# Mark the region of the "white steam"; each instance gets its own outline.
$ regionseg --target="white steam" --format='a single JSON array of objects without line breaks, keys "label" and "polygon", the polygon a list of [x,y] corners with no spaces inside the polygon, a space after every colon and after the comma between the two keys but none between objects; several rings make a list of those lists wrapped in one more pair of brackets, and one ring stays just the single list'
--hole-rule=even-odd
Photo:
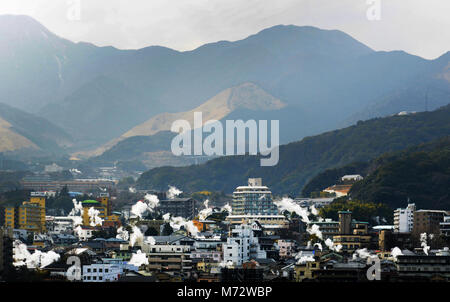
[{"label": "white steam", "polygon": [[169,199],[173,199],[182,193],[183,193],[182,191],[178,189],[174,186],[169,186],[169,190],[167,192],[167,196]]}]

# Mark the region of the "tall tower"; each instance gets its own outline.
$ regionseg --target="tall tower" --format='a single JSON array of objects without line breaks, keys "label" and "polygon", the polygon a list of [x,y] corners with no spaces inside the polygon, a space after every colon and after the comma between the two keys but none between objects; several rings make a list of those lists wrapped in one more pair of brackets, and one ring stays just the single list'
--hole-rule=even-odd
[{"label": "tall tower", "polygon": [[351,219],[352,212],[350,211],[340,211],[338,212],[339,216],[339,234],[351,234]]}]

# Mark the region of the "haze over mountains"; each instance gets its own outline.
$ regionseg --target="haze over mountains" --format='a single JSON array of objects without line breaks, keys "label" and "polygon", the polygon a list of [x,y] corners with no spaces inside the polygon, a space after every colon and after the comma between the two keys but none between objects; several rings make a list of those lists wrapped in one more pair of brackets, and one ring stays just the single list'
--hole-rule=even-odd
[{"label": "haze over mountains", "polygon": [[[233,42],[223,41],[202,46],[192,51],[180,52],[163,47],[153,46],[137,50],[121,50],[111,47],[99,47],[86,43],[74,43],[57,36],[28,16],[0,16],[0,101],[45,118],[58,126],[74,138],[75,143],[69,151],[94,150],[103,145],[103,150],[124,138],[153,135],[167,127],[159,125],[160,120],[184,112],[189,112],[230,89],[246,83],[255,85],[254,95],[257,106],[239,106],[225,115],[223,107],[209,108],[211,116],[224,116],[228,119],[280,119],[280,143],[292,142],[304,137],[351,124],[358,120],[393,114],[403,110],[414,111],[431,110],[447,104],[450,99],[450,52],[435,60],[427,60],[402,52],[376,52],[341,31],[304,27],[279,25],[262,31],[245,39]],[[264,97],[278,100],[285,105],[275,110],[271,107],[264,108]],[[148,129],[157,122],[159,129]],[[243,98],[237,98],[236,103],[243,102]]]},{"label": "haze over mountains", "polygon": [[341,167],[348,164],[358,162],[366,162],[387,152],[399,151],[412,146],[442,138],[450,135],[450,104],[435,111],[404,115],[399,115],[362,121],[353,126],[328,132],[315,136],[307,137],[300,141],[280,146],[279,163],[272,167],[260,167],[260,156],[231,156],[214,159],[200,165],[184,167],[161,167],[150,170],[142,174],[138,181],[138,186],[142,188],[164,189],[170,184],[177,184],[181,190],[188,192],[195,192],[205,190],[220,191],[231,193],[236,187],[245,182],[247,178],[262,177],[265,184],[276,194],[290,194],[297,197],[306,183],[319,173],[328,169]]},{"label": "haze over mountains", "polygon": [[35,154],[44,153],[62,153],[64,148],[69,147],[73,142],[71,137],[65,132],[57,126],[40,117],[33,115],[7,105],[0,103],[0,152],[11,153],[18,152],[24,154],[28,152]]}]

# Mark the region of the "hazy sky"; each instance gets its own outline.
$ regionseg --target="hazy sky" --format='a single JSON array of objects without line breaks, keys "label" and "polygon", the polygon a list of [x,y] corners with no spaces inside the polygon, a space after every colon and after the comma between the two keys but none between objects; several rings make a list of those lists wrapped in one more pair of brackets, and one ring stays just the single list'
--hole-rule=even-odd
[{"label": "hazy sky", "polygon": [[[437,57],[450,50],[450,0],[0,0],[0,14],[24,14],[32,16],[56,34],[73,41],[86,41],[100,46],[111,45],[121,49],[140,48],[152,45],[161,45],[180,50],[191,50],[203,44],[220,40],[239,40],[270,26],[281,24],[310,25],[326,29],[338,29],[343,31],[376,50],[403,50],[429,59]],[[377,12],[377,1],[381,3],[380,20],[369,20],[366,11]]]}]

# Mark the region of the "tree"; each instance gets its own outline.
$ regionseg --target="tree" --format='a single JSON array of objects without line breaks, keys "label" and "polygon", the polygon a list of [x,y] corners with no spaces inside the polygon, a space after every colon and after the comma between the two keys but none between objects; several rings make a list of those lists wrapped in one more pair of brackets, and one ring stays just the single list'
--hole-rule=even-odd
[{"label": "tree", "polygon": [[168,236],[172,234],[173,233],[173,229],[170,225],[169,223],[165,223],[163,227],[162,234],[164,236]]}]

